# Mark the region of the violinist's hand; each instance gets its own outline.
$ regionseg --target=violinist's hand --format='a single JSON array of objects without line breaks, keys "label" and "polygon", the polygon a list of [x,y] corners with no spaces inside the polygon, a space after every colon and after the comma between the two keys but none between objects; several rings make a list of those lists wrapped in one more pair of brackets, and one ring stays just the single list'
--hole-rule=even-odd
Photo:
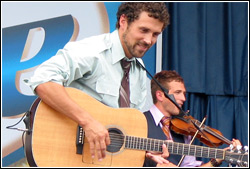
[{"label": "violinist's hand", "polygon": [[[234,139],[233,137],[232,144],[234,148],[232,149],[237,149],[235,148],[239,145],[242,146],[241,142],[237,139]],[[216,159],[216,160],[218,163],[222,163],[223,160],[221,159]],[[226,150],[230,149],[230,145],[229,147],[224,148],[224,150]]]},{"label": "violinist's hand", "polygon": [[146,154],[146,158],[148,158],[156,162],[157,163],[157,167],[159,163],[161,165],[164,164],[168,164],[169,162],[169,161],[165,159],[169,156],[169,154],[168,150],[165,144],[163,144],[162,147],[163,153],[159,153],[153,152],[148,151]]},{"label": "violinist's hand", "polygon": [[[234,139],[233,137],[232,144],[235,149],[238,145],[242,146],[241,142],[237,139]],[[229,150],[229,147],[228,148]]]}]

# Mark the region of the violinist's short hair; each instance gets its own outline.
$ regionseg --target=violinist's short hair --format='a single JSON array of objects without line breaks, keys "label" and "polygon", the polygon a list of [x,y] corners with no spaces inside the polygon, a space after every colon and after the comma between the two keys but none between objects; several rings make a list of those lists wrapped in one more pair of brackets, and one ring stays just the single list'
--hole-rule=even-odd
[{"label": "violinist's short hair", "polygon": [[[162,71],[155,74],[154,77],[162,86],[168,90],[169,90],[169,86],[168,84],[173,81],[180,82],[184,84],[184,81],[182,77],[174,70],[162,70]],[[153,100],[153,103],[155,103],[157,102],[156,93],[157,90],[161,90],[160,88],[152,78],[151,83],[151,92]]]}]

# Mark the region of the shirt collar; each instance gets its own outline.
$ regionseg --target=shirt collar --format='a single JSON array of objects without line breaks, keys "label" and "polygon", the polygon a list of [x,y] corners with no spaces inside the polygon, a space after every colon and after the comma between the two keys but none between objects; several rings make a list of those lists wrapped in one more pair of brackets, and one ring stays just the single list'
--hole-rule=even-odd
[{"label": "shirt collar", "polygon": [[157,127],[159,123],[161,127],[162,125],[160,121],[164,115],[163,115],[159,109],[154,105],[150,108],[150,111],[152,115],[156,125]]},{"label": "shirt collar", "polygon": [[112,64],[114,64],[118,62],[125,57],[126,57],[122,46],[121,43],[118,33],[118,30],[117,29],[111,33],[111,37],[112,45],[111,50],[113,57]]},{"label": "shirt collar", "polygon": [[[116,30],[111,33],[111,39],[112,45],[111,49],[113,57],[112,64],[114,64],[118,62],[124,58],[126,58],[126,56],[124,52],[123,48],[121,44],[121,42],[119,36],[117,28]],[[135,62],[135,58],[133,57],[134,58],[130,59],[127,58],[128,61],[132,61]]]}]

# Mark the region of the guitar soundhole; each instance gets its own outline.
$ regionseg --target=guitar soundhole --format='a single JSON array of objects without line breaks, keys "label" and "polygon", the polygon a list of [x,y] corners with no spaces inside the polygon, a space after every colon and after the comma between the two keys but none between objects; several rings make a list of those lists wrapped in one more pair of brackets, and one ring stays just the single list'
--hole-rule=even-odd
[{"label": "guitar soundhole", "polygon": [[115,128],[110,128],[108,129],[111,142],[111,144],[107,146],[107,151],[112,153],[117,152],[120,150],[124,143],[124,137],[125,137],[119,129]]}]

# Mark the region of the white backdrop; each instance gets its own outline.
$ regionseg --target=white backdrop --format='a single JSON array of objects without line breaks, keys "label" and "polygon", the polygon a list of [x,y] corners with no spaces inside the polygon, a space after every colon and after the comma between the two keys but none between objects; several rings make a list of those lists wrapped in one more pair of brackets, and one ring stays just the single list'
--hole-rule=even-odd
[{"label": "white backdrop", "polygon": [[[80,27],[78,36],[76,40],[78,40],[92,35],[96,35],[104,33],[109,32],[109,21],[105,7],[103,3],[99,2],[2,2],[1,7],[2,16],[1,20],[2,22],[1,24],[2,28],[6,28],[23,24],[30,23],[35,21],[39,21],[70,14],[75,17],[78,22]],[[2,123],[2,135],[1,139],[2,147],[2,157],[6,156],[23,146],[22,145],[21,138],[22,132],[6,129],[6,126],[12,125],[19,121],[20,116],[16,117],[7,117],[1,119]],[[25,93],[33,94],[30,89],[21,82],[21,90]],[[25,128],[24,124],[22,121],[17,127],[21,128]],[[29,57],[35,57],[34,55]]]}]

